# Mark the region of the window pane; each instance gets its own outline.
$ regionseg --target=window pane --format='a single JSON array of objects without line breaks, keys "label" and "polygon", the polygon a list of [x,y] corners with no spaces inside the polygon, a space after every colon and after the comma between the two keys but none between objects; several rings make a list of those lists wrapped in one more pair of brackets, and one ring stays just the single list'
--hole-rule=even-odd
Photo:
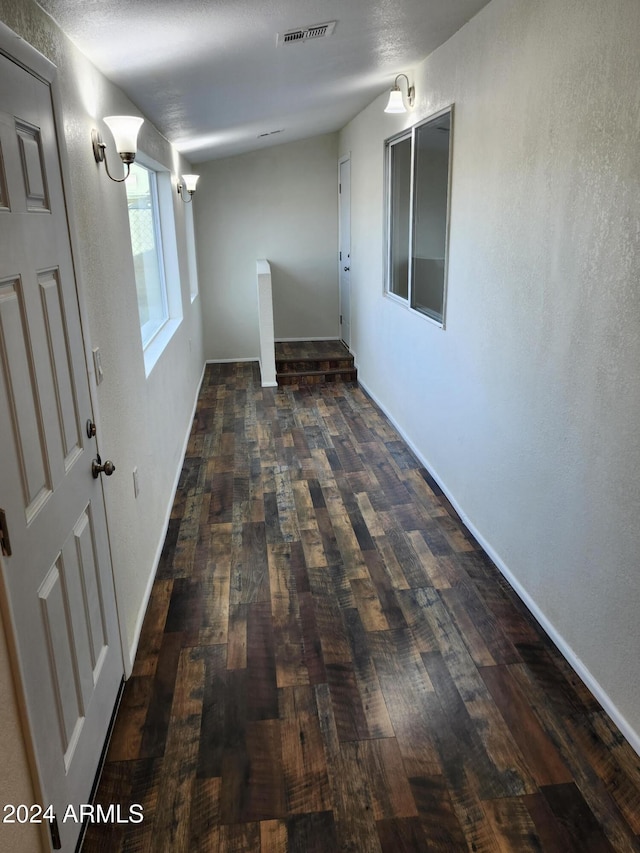
[{"label": "window pane", "polygon": [[187,255],[190,285],[190,293],[192,302],[198,294],[198,278],[195,239],[193,210],[192,203],[185,205],[185,219],[187,247]]},{"label": "window pane", "polygon": [[412,248],[412,307],[439,322],[443,322],[445,275],[445,263],[447,240],[447,211],[449,176],[450,113],[417,128],[415,134],[414,206],[414,226]]},{"label": "window pane", "polygon": [[135,162],[131,167],[130,176],[125,184],[127,194],[138,303],[143,347],[147,344],[168,318],[166,291],[160,241],[156,179],[155,173]]},{"label": "window pane", "polygon": [[411,168],[411,137],[389,145],[390,206],[389,211],[389,275],[388,291],[405,299],[408,299],[409,283],[410,192]]}]

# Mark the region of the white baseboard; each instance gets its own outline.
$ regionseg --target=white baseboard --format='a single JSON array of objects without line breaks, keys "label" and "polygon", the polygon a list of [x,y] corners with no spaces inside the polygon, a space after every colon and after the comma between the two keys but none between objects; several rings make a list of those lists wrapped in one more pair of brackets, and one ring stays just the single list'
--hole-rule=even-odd
[{"label": "white baseboard", "polygon": [[152,566],[153,566],[144,594],[135,628],[134,635],[128,651],[129,661],[125,660],[125,679],[129,678],[133,669],[134,664],[143,624],[165,541],[179,480],[182,470],[197,406],[206,367],[205,362],[197,389],[191,415],[188,426],[177,471],[175,476],[160,538]]},{"label": "white baseboard", "polygon": [[372,391],[359,379],[359,385],[384,413],[416,457],[438,484],[464,524],[509,583],[569,664],[582,680],[617,726],[635,752],[640,756],[640,734],[631,725],[573,649],[547,617],[535,601],[492,547],[465,514],[455,498],[449,491],[433,467],[417,448],[409,437]]},{"label": "white baseboard", "polygon": [[205,364],[222,364],[226,363],[247,362],[259,362],[259,357],[257,356],[255,357],[232,358],[216,359],[210,359],[206,360]]},{"label": "white baseboard", "polygon": [[321,337],[304,337],[282,338],[276,338],[275,341],[276,343],[280,342],[284,343],[291,342],[303,342],[310,341],[308,342],[325,341],[333,341],[340,340],[340,336],[325,336]]}]

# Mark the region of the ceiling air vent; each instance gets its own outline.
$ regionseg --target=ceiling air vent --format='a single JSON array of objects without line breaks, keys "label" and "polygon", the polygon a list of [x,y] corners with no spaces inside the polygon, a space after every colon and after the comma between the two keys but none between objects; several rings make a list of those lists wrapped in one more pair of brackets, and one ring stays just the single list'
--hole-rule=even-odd
[{"label": "ceiling air vent", "polygon": [[305,42],[307,41],[325,38],[329,37],[334,31],[337,22],[333,21],[325,23],[313,25],[308,27],[292,29],[277,35],[277,45],[282,45]]}]

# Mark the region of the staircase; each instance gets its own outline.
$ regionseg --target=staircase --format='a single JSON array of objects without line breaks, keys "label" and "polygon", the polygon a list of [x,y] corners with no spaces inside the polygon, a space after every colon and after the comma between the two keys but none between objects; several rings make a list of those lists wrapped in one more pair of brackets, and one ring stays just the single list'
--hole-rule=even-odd
[{"label": "staircase", "polygon": [[353,357],[342,341],[330,340],[328,341],[293,342],[275,342],[276,379],[279,385],[306,385],[330,382],[357,382],[357,374]]}]

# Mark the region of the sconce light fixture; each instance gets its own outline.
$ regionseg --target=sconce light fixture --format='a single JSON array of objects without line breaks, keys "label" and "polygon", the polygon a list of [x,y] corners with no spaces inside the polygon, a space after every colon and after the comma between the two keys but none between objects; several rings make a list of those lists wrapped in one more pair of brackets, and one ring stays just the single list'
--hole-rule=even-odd
[{"label": "sconce light fixture", "polygon": [[[177,191],[184,203],[190,203],[196,190],[196,185],[200,175],[192,174],[183,174],[182,179],[183,183],[178,182],[177,187]],[[188,198],[185,197],[185,190],[188,194]]]},{"label": "sconce light fixture", "polygon": [[137,138],[139,130],[144,120],[135,116],[109,116],[104,118],[104,122],[110,129],[113,136],[116,148],[122,161],[126,166],[126,173],[123,178],[116,178],[111,175],[106,159],[105,150],[106,146],[97,130],[92,130],[92,142],[94,154],[97,163],[104,162],[106,172],[110,179],[116,182],[124,182],[129,175],[131,163],[135,160],[137,148]]},{"label": "sconce light fixture", "polygon": [[410,86],[408,77],[404,74],[398,74],[395,79],[394,85],[390,93],[389,100],[384,111],[386,113],[406,113],[406,108],[402,91],[398,82],[402,77],[406,80],[407,90],[406,101],[410,108],[414,105],[415,97],[415,87]]}]

